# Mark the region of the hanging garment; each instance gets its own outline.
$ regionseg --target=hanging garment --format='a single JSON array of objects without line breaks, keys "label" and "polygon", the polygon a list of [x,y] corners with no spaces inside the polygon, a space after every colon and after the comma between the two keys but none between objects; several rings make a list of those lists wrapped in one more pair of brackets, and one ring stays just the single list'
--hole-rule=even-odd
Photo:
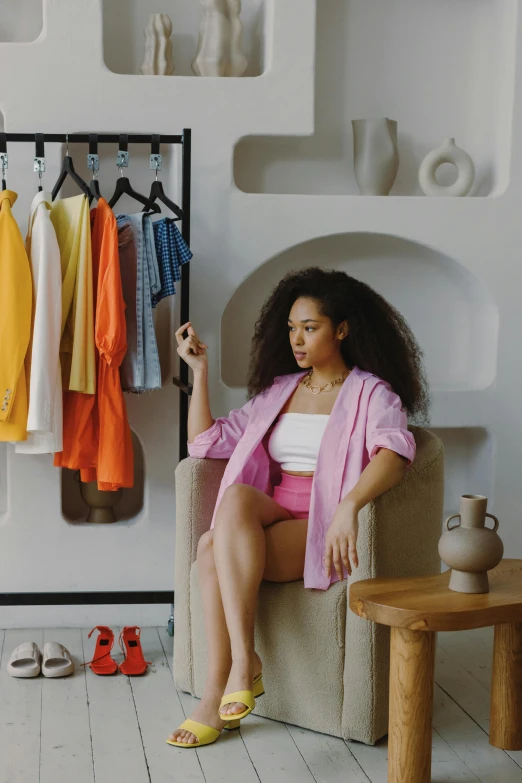
[{"label": "hanging garment", "polygon": [[152,306],[156,307],[160,300],[176,293],[175,282],[181,281],[181,266],[192,258],[193,254],[182,236],[173,219],[166,217],[153,223],[153,227],[156,253],[158,262],[161,285],[160,291],[152,296]]},{"label": "hanging garment", "polygon": [[105,199],[100,198],[97,205],[93,231],[93,250],[99,261],[95,332],[96,346],[99,351],[97,397],[98,419],[98,447],[96,468],[81,470],[81,481],[97,481],[99,490],[116,490],[122,487],[132,488],[134,484],[134,466],[133,445],[120,378],[120,366],[126,351],[126,335],[125,304],[123,296],[118,247],[118,230],[115,216]]},{"label": "hanging garment", "polygon": [[[63,447],[61,451],[56,453],[54,459],[54,466],[78,470],[82,468],[92,468],[96,467],[98,436],[98,410],[96,404],[96,394],[88,394],[75,391],[63,390]],[[95,252],[92,246],[92,232],[96,212],[94,208],[90,213],[91,241],[91,263],[93,294],[93,311],[96,312],[99,268],[99,254]],[[95,346],[95,370],[97,375],[98,361],[98,352]]]},{"label": "hanging garment", "polygon": [[96,386],[96,374],[94,350],[93,294],[91,237],[88,199],[83,194],[54,202],[51,211],[51,219],[55,228],[61,255],[62,281],[62,334],[60,354],[61,360],[63,389],[94,394]]},{"label": "hanging garment", "polygon": [[119,368],[126,349],[125,303],[123,299],[118,251],[118,233],[115,217],[106,200],[102,198],[91,212],[92,236],[92,263],[94,284],[96,361],[98,375],[96,395],[88,395],[69,392],[67,405],[64,411],[64,451],[55,456],[55,465],[78,469],[84,482],[97,481],[99,490],[115,490],[121,487],[132,487],[134,483],[134,463],[132,439],[121,387]]},{"label": "hanging garment", "polygon": [[[151,216],[141,213],[126,215],[118,215],[117,222],[120,232],[119,244],[121,274],[124,298],[127,306],[126,317],[129,347],[122,362],[120,374],[123,390],[138,393],[161,388],[161,370],[157,345],[152,305],[152,297],[158,293],[161,287]],[[130,225],[131,233],[127,230]]]},{"label": "hanging garment", "polygon": [[33,197],[25,246],[30,262],[32,277],[32,324],[30,345],[26,358],[26,375],[28,380],[29,400],[27,427],[27,440],[16,444],[15,449],[16,453],[53,453],[62,449],[62,393],[60,360],[59,356],[62,318],[62,286],[60,253],[54,227],[50,218],[52,199],[51,193],[40,191]]},{"label": "hanging garment", "polygon": [[27,423],[28,403],[24,362],[28,348],[30,339],[32,300],[32,288],[30,267],[22,236],[10,209],[17,199],[17,193],[7,189],[0,192],[0,441],[21,441],[27,438]]}]

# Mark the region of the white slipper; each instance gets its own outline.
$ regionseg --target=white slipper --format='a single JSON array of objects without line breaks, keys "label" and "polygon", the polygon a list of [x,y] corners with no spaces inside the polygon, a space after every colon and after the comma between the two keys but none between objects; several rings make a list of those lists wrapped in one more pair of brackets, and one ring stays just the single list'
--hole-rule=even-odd
[{"label": "white slipper", "polygon": [[63,677],[69,675],[74,672],[74,664],[71,656],[68,650],[59,643],[50,641],[44,643],[43,660],[41,669],[44,676],[51,678]]},{"label": "white slipper", "polygon": [[41,667],[41,653],[36,643],[28,641],[22,643],[15,648],[10,657],[7,668],[9,674],[14,677],[25,678],[37,677],[40,673]]}]

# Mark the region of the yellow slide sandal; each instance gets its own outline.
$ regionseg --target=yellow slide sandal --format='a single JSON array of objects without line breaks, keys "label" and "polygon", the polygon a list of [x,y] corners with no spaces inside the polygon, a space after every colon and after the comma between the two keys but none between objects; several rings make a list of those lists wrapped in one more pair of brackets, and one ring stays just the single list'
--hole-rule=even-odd
[{"label": "yellow slide sandal", "polygon": [[[214,743],[219,737],[222,732],[214,728],[187,718],[179,727],[178,730],[187,730],[196,736],[198,741],[194,743],[181,742],[168,739],[166,740],[167,744],[179,747],[188,748],[195,748]],[[239,728],[240,722],[237,718],[228,722],[224,728],[230,729],[235,728]]]},{"label": "yellow slide sandal", "polygon": [[[254,690],[243,690],[226,694],[223,697],[220,704],[220,708],[228,704],[235,702],[239,702],[247,705],[247,708],[242,712],[233,714],[235,720],[239,720],[247,716],[255,706]],[[230,715],[221,713],[220,710],[219,715],[222,720],[226,720],[230,718]]]}]

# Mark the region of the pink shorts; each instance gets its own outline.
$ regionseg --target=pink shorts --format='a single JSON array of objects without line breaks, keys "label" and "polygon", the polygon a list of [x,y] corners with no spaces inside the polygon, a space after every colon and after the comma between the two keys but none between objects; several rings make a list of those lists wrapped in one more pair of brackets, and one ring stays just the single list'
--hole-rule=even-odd
[{"label": "pink shorts", "polygon": [[309,513],[313,476],[296,476],[287,474],[282,472],[282,482],[274,487],[273,499],[286,509],[296,518],[307,518]]}]

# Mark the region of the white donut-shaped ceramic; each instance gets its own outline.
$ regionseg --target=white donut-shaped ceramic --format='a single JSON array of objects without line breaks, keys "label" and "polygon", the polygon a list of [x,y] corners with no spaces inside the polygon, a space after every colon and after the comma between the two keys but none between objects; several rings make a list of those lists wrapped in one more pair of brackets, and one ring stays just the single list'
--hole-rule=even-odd
[{"label": "white donut-shaped ceramic", "polygon": [[[421,163],[419,170],[419,183],[424,193],[429,196],[465,196],[470,190],[474,182],[475,172],[473,161],[467,152],[456,146],[454,138],[448,138],[442,146],[428,153]],[[456,181],[450,185],[442,185],[437,182],[435,175],[437,168],[444,163],[452,163],[457,169],[458,175]]]}]

